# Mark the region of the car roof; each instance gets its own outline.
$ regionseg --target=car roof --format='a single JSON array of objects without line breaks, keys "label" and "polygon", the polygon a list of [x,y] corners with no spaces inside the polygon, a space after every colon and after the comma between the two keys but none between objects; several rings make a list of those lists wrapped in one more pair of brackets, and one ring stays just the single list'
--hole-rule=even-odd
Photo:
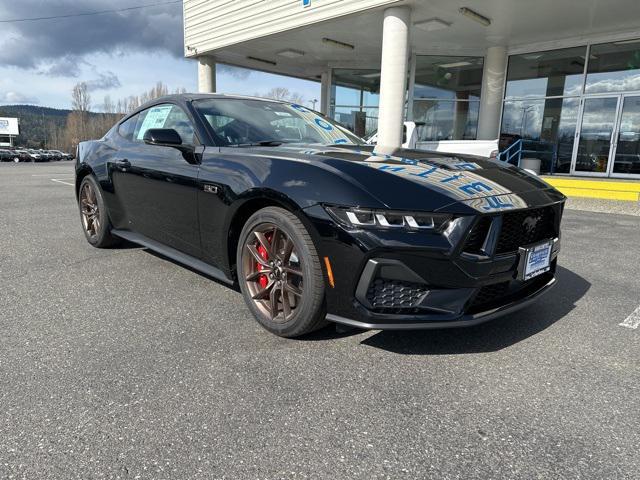
[{"label": "car roof", "polygon": [[253,96],[234,95],[213,93],[185,93],[181,94],[175,94],[167,95],[153,99],[141,105],[137,108],[124,116],[118,121],[116,125],[120,125],[133,116],[149,108],[162,103],[177,103],[190,102],[195,100],[208,99],[237,99],[254,100],[275,103],[286,104],[290,104],[291,102]]},{"label": "car roof", "polygon": [[221,94],[217,93],[186,93],[182,94],[172,94],[157,98],[152,101],[146,103],[158,103],[162,101],[190,101],[204,99],[213,99],[217,98],[234,99],[244,99],[259,100],[267,102],[284,103],[289,103],[289,102],[267,98],[253,96]]}]

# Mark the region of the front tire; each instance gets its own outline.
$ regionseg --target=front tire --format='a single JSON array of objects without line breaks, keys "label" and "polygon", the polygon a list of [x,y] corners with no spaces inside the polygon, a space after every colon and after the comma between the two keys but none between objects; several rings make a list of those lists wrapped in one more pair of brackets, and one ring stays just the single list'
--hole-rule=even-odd
[{"label": "front tire", "polygon": [[241,232],[236,255],[238,280],[244,299],[257,321],[267,330],[281,337],[294,338],[311,332],[326,326],[325,287],[321,263],[310,235],[300,220],[290,212],[284,209],[275,207],[268,207],[258,211],[249,218]]},{"label": "front tire", "polygon": [[83,231],[88,242],[93,246],[97,248],[105,248],[113,246],[117,244],[120,240],[111,234],[111,225],[107,209],[101,191],[97,182],[91,175],[87,175],[82,181],[79,189],[78,202]]}]

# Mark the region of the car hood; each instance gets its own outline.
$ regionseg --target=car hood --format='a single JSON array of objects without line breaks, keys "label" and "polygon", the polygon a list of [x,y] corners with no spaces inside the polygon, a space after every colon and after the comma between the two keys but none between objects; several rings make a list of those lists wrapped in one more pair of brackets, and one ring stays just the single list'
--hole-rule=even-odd
[{"label": "car hood", "polygon": [[258,148],[272,158],[291,158],[314,163],[323,168],[329,169],[361,188],[388,208],[401,209],[415,209],[423,205],[429,209],[438,210],[461,204],[483,213],[495,211],[525,208],[560,201],[565,197],[539,178],[511,165],[481,157],[437,153],[417,150],[399,149],[390,155],[374,153],[374,146],[286,146]]}]

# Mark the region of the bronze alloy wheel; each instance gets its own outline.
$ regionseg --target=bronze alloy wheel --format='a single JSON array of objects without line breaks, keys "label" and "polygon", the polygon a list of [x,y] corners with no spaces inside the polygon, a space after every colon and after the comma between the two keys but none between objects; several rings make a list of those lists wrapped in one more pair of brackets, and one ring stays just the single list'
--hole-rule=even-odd
[{"label": "bronze alloy wheel", "polygon": [[298,255],[296,246],[291,238],[281,229],[271,223],[262,223],[254,228],[248,236],[243,249],[242,258],[243,273],[246,286],[251,298],[259,310],[274,322],[279,323],[284,323],[290,320],[295,313],[304,293],[304,276],[301,261]]},{"label": "bronze alloy wheel", "polygon": [[99,234],[100,228],[100,214],[98,201],[94,187],[90,182],[85,182],[82,187],[80,194],[80,199],[81,213],[83,226],[88,237],[94,239]]}]

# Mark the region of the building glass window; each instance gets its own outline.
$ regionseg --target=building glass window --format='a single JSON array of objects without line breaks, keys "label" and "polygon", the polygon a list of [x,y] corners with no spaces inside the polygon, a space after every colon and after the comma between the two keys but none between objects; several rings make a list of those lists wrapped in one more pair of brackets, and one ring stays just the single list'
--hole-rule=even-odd
[{"label": "building glass window", "polygon": [[632,91],[640,91],[640,40],[628,40],[591,46],[585,88],[585,94]]},{"label": "building glass window", "polygon": [[471,140],[476,138],[480,96],[483,70],[483,57],[421,56],[417,56],[414,90],[413,117],[415,121],[425,123],[418,130],[418,141]]},{"label": "building glass window", "polygon": [[360,137],[368,136],[377,130],[380,82],[380,70],[368,69],[334,69],[332,76],[332,88],[331,115],[333,119]]},{"label": "building glass window", "polygon": [[569,173],[570,168],[580,102],[580,98],[552,98],[550,99],[537,99],[507,100],[504,104],[501,139],[507,144],[522,139],[523,157],[531,157],[541,159],[541,172]]},{"label": "building glass window", "polygon": [[564,49],[515,55],[510,56],[507,73],[506,98],[569,96],[581,94],[584,77],[584,65],[587,48],[584,46]]}]

